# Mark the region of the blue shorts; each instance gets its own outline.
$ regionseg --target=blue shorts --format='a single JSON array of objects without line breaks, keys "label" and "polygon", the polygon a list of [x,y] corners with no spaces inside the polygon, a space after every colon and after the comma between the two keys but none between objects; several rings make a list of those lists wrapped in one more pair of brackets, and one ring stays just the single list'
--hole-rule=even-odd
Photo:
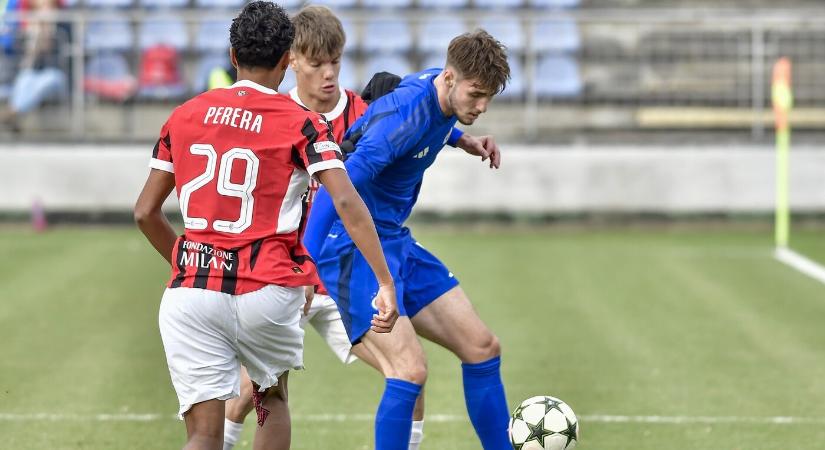
[{"label": "blue shorts", "polygon": [[[373,315],[377,313],[374,302],[378,289],[377,280],[363,256],[338,222],[330,231],[317,262],[322,282],[337,305],[351,343],[356,344],[370,328]],[[412,317],[443,294],[460,283],[442,262],[415,241],[408,229],[404,228],[400,235],[381,238],[382,249],[395,284],[399,315]]]}]

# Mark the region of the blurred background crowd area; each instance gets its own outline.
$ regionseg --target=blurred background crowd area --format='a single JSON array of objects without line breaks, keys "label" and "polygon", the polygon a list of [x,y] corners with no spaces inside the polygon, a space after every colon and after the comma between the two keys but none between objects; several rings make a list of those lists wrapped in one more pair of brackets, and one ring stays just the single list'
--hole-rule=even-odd
[{"label": "blurred background crowd area", "polygon": [[[795,106],[792,121],[801,134],[817,137],[825,124],[825,13],[819,0],[768,1],[586,0],[320,0],[340,16],[348,37],[340,75],[341,86],[359,91],[374,72],[384,70],[400,74],[443,65],[448,41],[462,32],[482,26],[508,46],[513,79],[475,129],[518,142],[655,139],[657,133],[666,133],[668,142],[681,131],[689,139],[717,139],[720,134],[744,141],[769,142],[772,137],[770,86],[772,64],[782,55],[792,59]],[[244,0],[0,0],[0,141],[151,141],[174,105],[207,89],[209,77],[228,67],[228,27]],[[293,13],[306,3],[291,0],[281,3]],[[294,87],[294,77],[289,70],[280,91]]]}]

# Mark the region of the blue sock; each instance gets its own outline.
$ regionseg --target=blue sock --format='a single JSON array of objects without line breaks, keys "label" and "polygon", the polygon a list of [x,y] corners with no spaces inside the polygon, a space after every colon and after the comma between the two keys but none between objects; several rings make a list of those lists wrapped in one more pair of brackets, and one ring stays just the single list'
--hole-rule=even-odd
[{"label": "blue sock", "polygon": [[407,450],[411,434],[413,411],[416,400],[421,390],[421,386],[414,383],[398,379],[387,378],[385,388],[382,399],[377,411],[375,423],[375,432],[376,450]]},{"label": "blue sock", "polygon": [[509,411],[500,374],[500,357],[497,356],[487,361],[475,364],[462,363],[465,401],[469,416],[484,449],[485,450],[511,450],[512,446],[508,435]]}]

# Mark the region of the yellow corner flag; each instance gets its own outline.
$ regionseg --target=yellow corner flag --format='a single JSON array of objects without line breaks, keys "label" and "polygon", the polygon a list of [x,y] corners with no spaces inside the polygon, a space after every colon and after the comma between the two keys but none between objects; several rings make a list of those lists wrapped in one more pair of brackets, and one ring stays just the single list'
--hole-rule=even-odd
[{"label": "yellow corner flag", "polygon": [[772,93],[772,100],[775,118],[776,148],[776,198],[775,221],[775,242],[777,247],[787,247],[789,239],[790,216],[789,211],[789,166],[790,134],[789,115],[793,105],[793,96],[791,86],[791,61],[784,56],[775,63],[773,70]]}]

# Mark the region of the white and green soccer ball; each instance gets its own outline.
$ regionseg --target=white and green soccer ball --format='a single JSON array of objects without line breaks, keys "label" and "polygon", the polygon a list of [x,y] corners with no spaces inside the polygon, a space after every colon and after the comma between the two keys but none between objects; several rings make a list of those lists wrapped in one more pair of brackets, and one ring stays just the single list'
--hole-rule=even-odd
[{"label": "white and green soccer ball", "polygon": [[548,396],[537,396],[528,399],[521,403],[512,414],[509,425],[510,440],[515,450],[572,450],[577,444],[579,437],[578,421],[572,409],[564,401]]}]

